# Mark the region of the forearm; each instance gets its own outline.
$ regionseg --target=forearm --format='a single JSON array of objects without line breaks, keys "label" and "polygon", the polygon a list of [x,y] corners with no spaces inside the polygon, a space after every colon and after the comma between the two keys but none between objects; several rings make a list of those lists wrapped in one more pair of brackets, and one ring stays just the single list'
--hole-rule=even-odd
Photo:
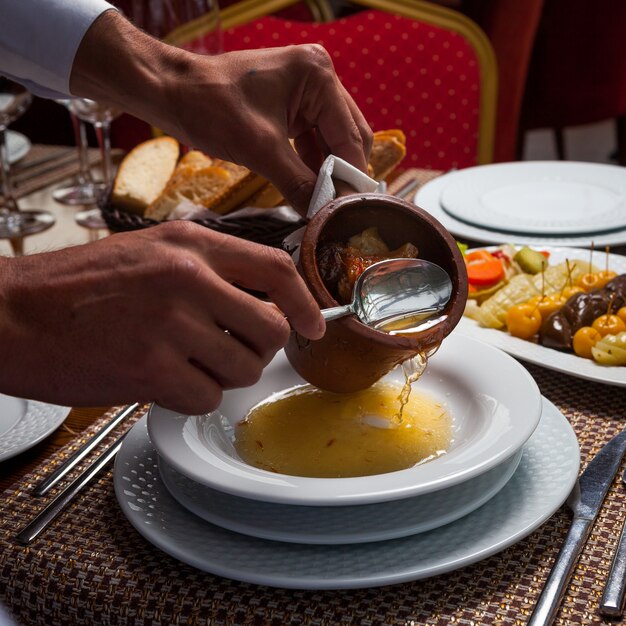
[{"label": "forearm", "polygon": [[293,206],[304,213],[308,206],[322,159],[295,153],[289,139],[296,138],[296,145],[315,145],[316,157],[322,157],[319,145],[365,171],[371,142],[371,131],[357,107],[340,83],[328,54],[320,46],[306,45],[226,53],[215,56],[198,55],[165,44],[141,32],[116,12],[108,11],[97,19],[85,35],[76,55],[71,78],[72,94],[104,102],[134,115],[172,135],[184,143],[217,157],[244,165],[273,182]]},{"label": "forearm", "polygon": [[71,94],[104,102],[162,128],[174,135],[180,135],[174,104],[177,98],[177,85],[181,76],[185,76],[191,63],[191,54],[158,41],[135,27],[117,12],[110,11],[101,15],[88,30],[76,54],[70,80]]}]

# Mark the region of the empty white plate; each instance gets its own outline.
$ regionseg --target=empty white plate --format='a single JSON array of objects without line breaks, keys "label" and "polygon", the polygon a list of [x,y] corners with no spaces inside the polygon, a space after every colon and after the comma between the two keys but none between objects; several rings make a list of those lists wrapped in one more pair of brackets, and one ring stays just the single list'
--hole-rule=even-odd
[{"label": "empty white plate", "polygon": [[464,169],[450,174],[441,195],[441,204],[446,211],[458,219],[485,228],[515,233],[525,233],[533,235],[571,235],[600,232],[622,228],[626,222],[626,167],[592,163],[547,161],[491,164]]},{"label": "empty white plate", "polygon": [[[148,425],[151,439],[159,453],[171,467],[194,481],[230,494],[268,502],[314,506],[340,506],[388,501],[425,494],[456,485],[479,475],[511,458],[529,438],[538,423],[541,413],[541,397],[536,383],[524,367],[505,353],[486,344],[453,332],[443,342],[438,352],[430,359],[426,372],[413,387],[436,399],[446,408],[453,421],[453,440],[449,450],[438,458],[401,471],[353,478],[312,478],[280,474],[250,466],[239,458],[232,443],[232,427],[246,416],[251,407],[274,393],[303,383],[281,351],[266,368],[259,382],[252,387],[225,392],[219,411],[205,416],[186,416],[154,405],[149,412]],[[405,381],[402,372],[397,370],[385,376],[385,380]]]},{"label": "empty white plate", "polygon": [[620,229],[596,233],[592,237],[588,234],[570,235],[553,235],[543,234],[537,235],[521,234],[474,225],[456,218],[445,210],[441,204],[441,195],[450,180],[457,172],[451,172],[444,175],[439,176],[424,184],[417,192],[414,199],[414,203],[428,212],[442,224],[445,228],[462,241],[471,241],[492,244],[501,244],[505,242],[516,244],[531,245],[577,246],[581,247],[590,246],[593,241],[597,247],[609,245],[609,246],[626,245],[626,220]]},{"label": "empty white plate", "polygon": [[17,398],[0,394],[0,461],[13,457],[37,444],[56,429],[65,419],[70,412],[70,408],[29,400]]},{"label": "empty white plate", "polygon": [[10,164],[13,164],[23,158],[30,150],[32,146],[30,140],[24,135],[15,131],[9,130],[6,134],[6,139],[8,151],[8,159]]}]

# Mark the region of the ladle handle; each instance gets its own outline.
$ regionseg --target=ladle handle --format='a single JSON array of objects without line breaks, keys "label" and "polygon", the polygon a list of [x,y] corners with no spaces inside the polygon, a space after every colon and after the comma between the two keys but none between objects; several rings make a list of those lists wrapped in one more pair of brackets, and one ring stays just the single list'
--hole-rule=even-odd
[{"label": "ladle handle", "polygon": [[321,314],[326,321],[331,321],[349,314],[353,313],[352,305],[348,304],[343,306],[333,307],[321,310]]}]

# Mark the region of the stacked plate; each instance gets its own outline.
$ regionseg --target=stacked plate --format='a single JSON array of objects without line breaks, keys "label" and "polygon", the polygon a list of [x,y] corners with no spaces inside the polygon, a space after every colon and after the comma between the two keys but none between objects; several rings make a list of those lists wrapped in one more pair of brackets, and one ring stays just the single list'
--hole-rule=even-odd
[{"label": "stacked plate", "polygon": [[[478,341],[453,333],[436,353],[416,387],[445,405],[453,421],[453,439],[446,455],[401,471],[367,477],[324,479],[289,476],[254,468],[240,460],[232,441],[233,428],[255,404],[274,393],[303,383],[281,352],[266,369],[260,381],[250,388],[226,392],[219,411],[203,416],[184,416],[153,405],[149,415],[133,427],[116,459],[115,490],[123,512],[142,535],[171,556],[205,571],[243,581],[273,586],[314,589],[367,587],[418,579],[455,569],[497,552],[532,532],[561,506],[577,478],[579,463],[577,439],[564,416],[544,398],[526,370],[507,354]],[[402,380],[401,372],[391,372],[387,378]]]},{"label": "stacked plate", "polygon": [[12,397],[0,394],[0,462],[16,456],[38,444],[60,426],[68,416],[71,408],[36,401]]},{"label": "stacked plate", "polygon": [[583,162],[531,161],[478,166],[448,173],[425,184],[416,194],[415,203],[428,211],[456,236],[483,243],[511,243],[564,246],[589,246],[592,241],[598,246],[626,244],[626,167]]}]

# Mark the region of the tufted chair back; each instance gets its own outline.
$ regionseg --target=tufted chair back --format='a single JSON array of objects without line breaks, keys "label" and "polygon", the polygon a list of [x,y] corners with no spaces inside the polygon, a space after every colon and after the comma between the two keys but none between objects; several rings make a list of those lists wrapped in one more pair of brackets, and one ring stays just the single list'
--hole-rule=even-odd
[{"label": "tufted chair back", "polygon": [[330,54],[339,77],[350,92],[374,130],[401,128],[407,136],[407,156],[402,166],[438,169],[461,168],[491,161],[495,112],[496,70],[493,52],[487,38],[473,22],[457,12],[417,0],[387,0],[378,8],[378,0],[366,0],[366,9],[328,23],[300,23],[273,16],[260,15],[263,9],[240,14],[234,22],[224,20],[224,51],[269,47],[315,42],[324,46]]}]

